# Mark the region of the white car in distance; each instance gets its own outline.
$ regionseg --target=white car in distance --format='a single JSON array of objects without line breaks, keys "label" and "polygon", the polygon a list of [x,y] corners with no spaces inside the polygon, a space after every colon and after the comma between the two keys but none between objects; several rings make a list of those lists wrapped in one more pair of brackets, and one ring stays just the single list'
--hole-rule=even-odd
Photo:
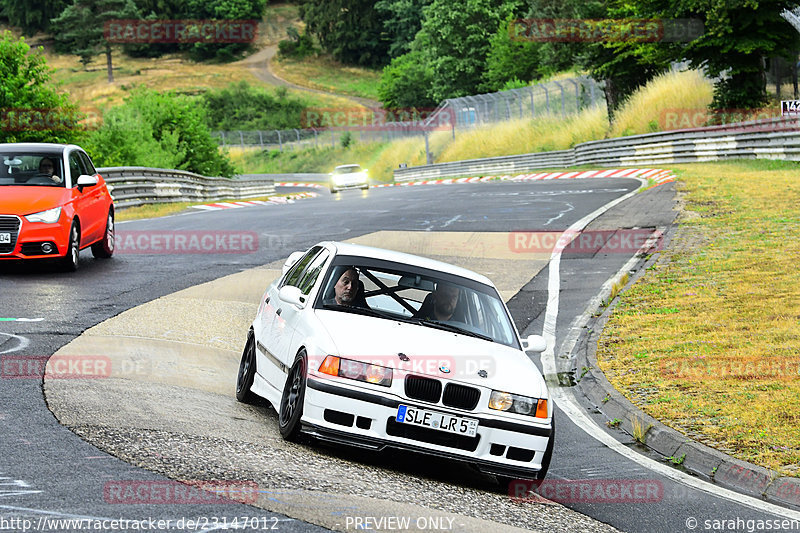
[{"label": "white car in distance", "polygon": [[550,462],[554,443],[554,407],[543,376],[524,351],[545,351],[545,338],[534,334],[521,341],[506,307],[490,279],[465,269],[414,255],[346,243],[322,242],[303,252],[294,252],[283,266],[283,274],[267,288],[247,337],[239,369],[236,394],[238,401],[251,402],[255,394],[268,400],[278,413],[280,434],[287,440],[297,440],[301,433],[325,441],[373,449],[398,448],[461,460],[505,483],[513,479],[544,479]]},{"label": "white car in distance", "polygon": [[337,193],[341,190],[354,188],[365,189],[369,189],[369,181],[367,169],[362,169],[359,164],[338,165],[330,175],[330,181],[329,185],[331,193]]}]

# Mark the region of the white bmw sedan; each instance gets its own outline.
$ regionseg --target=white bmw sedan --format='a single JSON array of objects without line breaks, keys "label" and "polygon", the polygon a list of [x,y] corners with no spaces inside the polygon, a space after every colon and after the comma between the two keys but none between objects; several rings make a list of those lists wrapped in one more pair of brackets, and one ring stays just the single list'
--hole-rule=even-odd
[{"label": "white bmw sedan", "polygon": [[372,449],[399,448],[462,460],[504,482],[514,478],[543,479],[550,463],[554,440],[553,406],[543,377],[524,351],[543,351],[547,345],[541,336],[532,335],[522,342],[494,285],[486,277],[452,265],[403,253],[345,243],[323,242],[304,252],[295,252],[285,263],[282,276],[267,288],[247,338],[238,373],[236,399],[249,403],[255,394],[267,399],[278,412],[280,433],[284,439],[296,440],[302,433],[326,441]]}]

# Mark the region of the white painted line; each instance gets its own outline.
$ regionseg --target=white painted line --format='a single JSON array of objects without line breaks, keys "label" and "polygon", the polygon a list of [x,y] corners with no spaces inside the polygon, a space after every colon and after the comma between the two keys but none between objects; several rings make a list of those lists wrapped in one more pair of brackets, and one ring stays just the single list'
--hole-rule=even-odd
[{"label": "white painted line", "polygon": [[18,339],[18,343],[17,347],[2,351],[0,351],[0,354],[7,354],[19,351],[24,349],[30,344],[30,340],[23,336],[0,332],[0,335],[4,335],[10,338]]},{"label": "white painted line", "polygon": [[[581,429],[594,439],[626,458],[658,474],[711,495],[744,505],[753,509],[767,512],[793,520],[800,520],[800,512],[784,508],[774,504],[709,483],[644,456],[626,446],[607,433],[585,414],[583,408],[578,404],[569,388],[563,388],[558,385],[557,370],[555,360],[555,336],[559,302],[560,284],[560,259],[564,249],[588,223],[613,207],[637,193],[638,189],[612,201],[576,222],[565,231],[551,255],[548,273],[548,297],[543,330],[543,335],[547,341],[547,348],[541,355],[542,367],[554,400],[565,414]],[[641,184],[640,188],[646,185],[645,181],[637,178]]]}]

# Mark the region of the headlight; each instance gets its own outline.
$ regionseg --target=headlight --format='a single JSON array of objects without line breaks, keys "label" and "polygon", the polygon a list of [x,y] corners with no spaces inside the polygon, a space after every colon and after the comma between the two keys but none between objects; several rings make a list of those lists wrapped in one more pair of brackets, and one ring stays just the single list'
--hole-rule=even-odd
[{"label": "headlight", "polygon": [[59,220],[62,208],[60,207],[55,208],[24,216],[30,222],[55,223]]},{"label": "headlight", "polygon": [[378,365],[361,362],[329,355],[325,359],[319,367],[319,372],[326,374],[375,384],[390,387],[392,380],[392,369]]},{"label": "headlight", "polygon": [[489,402],[489,409],[504,411],[541,418],[547,418],[547,399],[540,399],[498,391],[492,391]]}]

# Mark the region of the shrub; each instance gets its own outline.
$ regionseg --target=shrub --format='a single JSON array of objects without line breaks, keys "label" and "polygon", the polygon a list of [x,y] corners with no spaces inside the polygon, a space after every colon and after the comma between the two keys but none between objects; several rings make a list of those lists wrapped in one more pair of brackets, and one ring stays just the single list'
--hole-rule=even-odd
[{"label": "shrub", "polygon": [[186,170],[208,176],[231,176],[234,170],[230,161],[220,153],[216,142],[212,138],[206,122],[204,109],[191,97],[159,92],[143,88],[136,88],[123,104],[112,109],[105,114],[103,126],[88,137],[86,145],[100,166],[148,166]]},{"label": "shrub", "polygon": [[202,98],[207,120],[205,124],[216,130],[251,130],[288,129],[301,127],[301,118],[305,104],[301,101],[289,97],[285,88],[278,88],[273,95],[265,89],[250,86],[247,82],[242,81],[237,84],[232,84],[225,88],[206,92]]}]

